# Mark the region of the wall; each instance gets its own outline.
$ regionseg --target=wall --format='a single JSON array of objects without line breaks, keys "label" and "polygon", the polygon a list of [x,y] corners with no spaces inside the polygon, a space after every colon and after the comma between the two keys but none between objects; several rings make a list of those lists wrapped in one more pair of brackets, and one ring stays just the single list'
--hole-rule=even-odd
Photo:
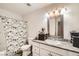
[{"label": "wall", "polygon": [[[29,18],[27,18],[26,19],[28,22],[28,33],[30,34],[28,34],[30,38],[35,38],[41,29],[41,28],[45,26],[46,28],[46,24],[42,22],[44,22],[43,18],[44,19],[44,12],[42,12],[43,14],[41,14],[38,10],[37,12],[33,12],[35,13],[29,15],[29,17],[28,16],[25,16]],[[42,15],[42,16],[41,17],[41,15]]]},{"label": "wall", "polygon": [[[51,11],[54,7],[55,9],[55,5],[50,5],[48,6],[47,6],[43,8],[39,9],[29,13],[30,14],[25,15],[24,18],[27,22],[28,20],[28,27],[29,25],[28,30],[28,34],[29,38],[35,38],[43,26],[46,30],[47,33],[47,21],[46,23],[47,19],[45,15],[48,11]],[[59,4],[61,5],[63,4]],[[57,4],[57,6],[58,6],[58,5]],[[61,7],[62,7],[63,6],[61,6]]]},{"label": "wall", "polygon": [[79,23],[79,4],[72,4],[64,6],[67,7],[70,11],[64,15],[64,38],[69,39],[70,39],[70,32],[73,31],[78,31],[79,33],[79,25],[78,27]]},{"label": "wall", "polygon": [[53,4],[51,5],[50,5],[46,7],[40,9],[30,13],[24,17],[26,21],[27,19],[29,27],[28,30],[29,28],[28,34],[29,32],[29,37],[31,38],[35,38],[39,32],[42,27],[45,27],[46,29],[46,24],[44,16],[45,14],[46,13],[51,10],[55,9],[56,8],[61,8],[59,7],[63,8],[61,7],[66,7],[70,9],[70,12],[66,13],[64,17],[64,39],[69,39],[70,41],[70,31],[77,30],[75,31],[79,31],[79,26],[78,28],[79,22],[79,6],[78,8],[79,4]]},{"label": "wall", "polygon": [[[25,20],[28,21],[28,26],[29,24],[28,31],[28,35],[30,39],[31,39],[35,38],[43,26],[46,30],[46,34],[47,32],[47,21],[46,23],[47,19],[45,14],[49,11],[51,11],[51,10],[56,8],[56,6],[59,7],[63,7],[63,4],[58,5],[56,4],[51,4],[45,7],[34,11],[29,13],[30,14],[26,14],[24,17]],[[55,31],[54,29],[53,31]]]},{"label": "wall", "polygon": [[5,16],[16,19],[24,19],[21,17],[22,16],[15,13],[2,9],[0,9],[0,15]]}]

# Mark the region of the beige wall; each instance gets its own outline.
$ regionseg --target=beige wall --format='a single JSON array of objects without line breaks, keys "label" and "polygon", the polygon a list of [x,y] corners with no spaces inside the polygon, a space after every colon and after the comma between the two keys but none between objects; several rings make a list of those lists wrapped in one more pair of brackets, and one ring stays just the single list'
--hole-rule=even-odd
[{"label": "beige wall", "polygon": [[64,38],[69,39],[70,39],[70,31],[73,31],[74,30],[79,32],[79,4],[73,4],[65,6],[70,9],[70,12],[65,15],[67,16],[64,16]]},{"label": "beige wall", "polygon": [[[25,16],[24,17],[25,20],[28,21],[28,30],[29,38],[35,38],[43,26],[46,30],[47,28],[47,26],[45,14],[46,13],[49,11],[50,11],[56,6],[52,5],[51,5],[47,6],[47,7],[36,10],[35,11],[30,13]],[[60,5],[62,5],[61,3]],[[58,6],[58,5],[57,4],[57,6]],[[47,30],[46,31],[47,33]]]},{"label": "beige wall", "polygon": [[[79,4],[57,4],[55,5],[51,5],[47,7],[40,9],[30,13],[29,14],[25,16],[25,20],[29,21],[28,22],[28,30],[29,36],[30,38],[34,38],[38,33],[38,32],[42,27],[46,27],[46,22],[44,22],[45,18],[44,20],[44,15],[46,12],[51,10],[55,8],[64,7],[62,6],[69,8],[71,11],[70,12],[65,15],[67,16],[64,16],[64,38],[66,39],[70,39],[70,31],[74,30],[79,31]],[[43,25],[43,23],[44,23],[44,24]]]}]

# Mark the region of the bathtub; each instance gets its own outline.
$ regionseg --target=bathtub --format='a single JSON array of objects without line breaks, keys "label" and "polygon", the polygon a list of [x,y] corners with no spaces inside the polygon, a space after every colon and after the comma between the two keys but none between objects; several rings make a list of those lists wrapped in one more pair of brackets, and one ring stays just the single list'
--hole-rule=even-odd
[{"label": "bathtub", "polygon": [[6,56],[6,50],[2,50],[4,51],[0,51],[0,56]]}]

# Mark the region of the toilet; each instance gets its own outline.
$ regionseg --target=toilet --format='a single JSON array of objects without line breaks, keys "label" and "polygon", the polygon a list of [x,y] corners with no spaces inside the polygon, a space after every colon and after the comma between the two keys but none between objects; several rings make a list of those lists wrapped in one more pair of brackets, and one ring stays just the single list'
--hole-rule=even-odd
[{"label": "toilet", "polygon": [[31,53],[31,45],[23,45],[21,48],[22,52],[23,50],[23,55],[21,56],[29,56]]}]

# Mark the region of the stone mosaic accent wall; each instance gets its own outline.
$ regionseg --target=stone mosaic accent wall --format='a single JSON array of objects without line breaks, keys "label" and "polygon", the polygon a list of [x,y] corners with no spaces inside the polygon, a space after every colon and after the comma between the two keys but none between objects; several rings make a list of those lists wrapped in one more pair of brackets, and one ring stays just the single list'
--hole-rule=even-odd
[{"label": "stone mosaic accent wall", "polygon": [[11,56],[15,55],[15,50],[16,52],[19,48],[20,50],[20,47],[24,45],[25,43],[26,45],[27,35],[27,22],[26,22],[22,20],[9,18],[8,17],[0,16],[0,20],[3,24],[4,30],[3,28],[5,37],[7,44],[6,51],[6,55]]}]

